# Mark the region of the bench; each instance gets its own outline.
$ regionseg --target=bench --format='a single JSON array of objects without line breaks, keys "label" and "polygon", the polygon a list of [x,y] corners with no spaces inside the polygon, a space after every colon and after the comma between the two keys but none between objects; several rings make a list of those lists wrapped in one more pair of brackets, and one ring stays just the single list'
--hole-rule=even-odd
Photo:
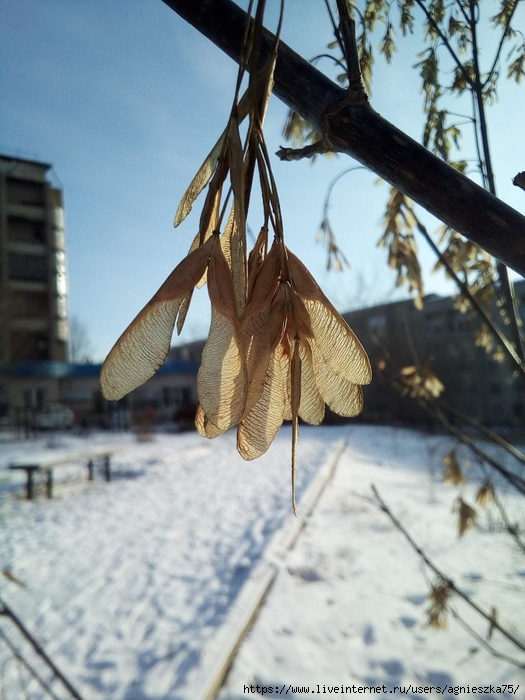
[{"label": "bench", "polygon": [[9,470],[18,470],[25,471],[27,476],[26,487],[27,500],[31,500],[34,496],[35,473],[46,474],[46,492],[48,498],[52,498],[54,481],[53,476],[53,471],[57,466],[73,464],[77,462],[83,462],[86,464],[88,473],[88,480],[93,481],[96,466],[102,470],[106,481],[111,481],[111,458],[116,450],[100,450],[95,452],[79,453],[55,460],[36,463],[13,463],[9,465]]}]

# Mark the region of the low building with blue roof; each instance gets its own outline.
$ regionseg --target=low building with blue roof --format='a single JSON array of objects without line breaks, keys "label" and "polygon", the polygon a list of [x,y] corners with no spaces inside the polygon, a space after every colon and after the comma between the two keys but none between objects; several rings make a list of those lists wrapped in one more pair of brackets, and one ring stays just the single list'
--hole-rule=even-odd
[{"label": "low building with blue roof", "polygon": [[84,364],[47,360],[23,361],[0,367],[0,394],[3,398],[0,408],[0,415],[12,423],[22,423],[29,412],[37,412],[51,404],[63,404],[73,410],[77,424],[112,427],[116,413],[128,412],[128,420],[144,410],[154,411],[157,421],[169,421],[182,409],[190,410],[197,405],[196,378],[199,365],[195,360],[166,360],[152,379],[119,402],[108,402],[102,396],[99,384],[101,364]]}]

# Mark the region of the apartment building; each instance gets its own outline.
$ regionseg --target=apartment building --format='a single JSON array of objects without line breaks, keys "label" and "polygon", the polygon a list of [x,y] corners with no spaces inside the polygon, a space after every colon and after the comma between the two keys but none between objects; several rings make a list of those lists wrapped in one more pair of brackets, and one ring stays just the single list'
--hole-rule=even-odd
[{"label": "apartment building", "polygon": [[[411,300],[389,303],[345,313],[344,317],[360,338],[368,352],[373,364],[381,357],[388,355],[391,369],[420,364],[428,361],[445,388],[441,398],[459,411],[487,425],[525,427],[525,383],[507,359],[499,362],[483,348],[476,346],[475,341],[480,322],[477,317],[456,310],[454,298],[429,295],[424,299],[424,309],[418,310]],[[365,407],[362,419],[390,422],[425,422],[428,418],[416,401],[400,395],[385,382],[380,381],[379,374],[369,387],[365,387]],[[517,281],[515,288],[522,322],[525,326],[525,281]],[[498,308],[494,305],[493,318],[499,318]]]},{"label": "apartment building", "polygon": [[[67,283],[63,203],[61,190],[51,184],[49,177],[51,166],[45,163],[0,154],[0,367],[27,360],[54,360],[63,361],[67,359],[68,324],[67,315]],[[0,411],[5,410],[6,388],[0,384]],[[37,395],[25,397],[28,403],[37,403]]]}]

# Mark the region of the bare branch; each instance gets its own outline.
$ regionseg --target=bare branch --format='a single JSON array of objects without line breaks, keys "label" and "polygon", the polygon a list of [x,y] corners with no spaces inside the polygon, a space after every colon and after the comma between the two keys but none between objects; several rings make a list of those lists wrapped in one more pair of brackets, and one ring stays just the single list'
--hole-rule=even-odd
[{"label": "bare branch", "polygon": [[465,299],[467,299],[473,308],[487,326],[496,339],[502,346],[504,351],[509,358],[518,368],[525,377],[525,364],[517,353],[512,345],[493,322],[470,292],[468,285],[459,278],[446,258],[441,253],[439,249],[428,233],[425,226],[418,222],[417,227],[446,269],[448,273],[460,289],[461,293]]},{"label": "bare branch", "polygon": [[487,85],[493,76],[495,70],[499,60],[504,43],[509,34],[510,25],[519,2],[519,0],[515,0],[514,4],[510,13],[507,19],[495,56],[493,63],[490,69],[484,82],[483,83],[483,88]]},{"label": "bare branch", "polygon": [[450,612],[453,617],[473,638],[495,657],[507,662],[522,669],[525,668],[525,664],[520,661],[500,652],[482,637],[467,623],[460,616],[455,610],[450,609]]},{"label": "bare branch", "polygon": [[421,0],[415,0],[416,4],[422,9],[427,19],[434,29],[440,38],[444,47],[445,47],[461,72],[467,84],[473,88],[474,86],[472,81],[468,73],[446,37],[439,26],[432,17],[427,8]]},{"label": "bare branch", "polygon": [[[415,541],[397,518],[388,507],[382,498],[374,485],[371,486],[378,506],[390,519],[394,525],[404,536],[428,567],[444,582],[448,585],[449,589],[464,601],[520,650],[525,651],[525,642],[521,640],[500,625],[498,621],[474,602],[471,598],[455,585],[455,583],[440,570],[428,556],[425,552]],[[520,667],[525,668],[525,664],[517,663]]]},{"label": "bare branch", "polygon": [[[318,129],[327,129],[325,134],[337,151],[349,154],[417,202],[453,229],[459,232],[520,273],[525,275],[525,217],[486,192],[473,182],[449,166],[383,118],[367,105],[347,105],[327,119],[326,113],[329,108],[344,102],[347,93],[281,42],[274,77],[274,93],[291,108]],[[230,0],[164,0],[165,3],[188,21],[236,61],[240,59],[246,15],[243,10]],[[262,57],[273,48],[273,35],[264,30],[262,38]]]},{"label": "bare branch", "polygon": [[478,421],[464,414],[446,403],[440,399],[436,399],[436,403],[443,409],[449,412],[457,418],[475,428],[491,441],[497,444],[511,454],[522,463],[525,464],[525,455],[514,447],[514,446],[485,426]]}]

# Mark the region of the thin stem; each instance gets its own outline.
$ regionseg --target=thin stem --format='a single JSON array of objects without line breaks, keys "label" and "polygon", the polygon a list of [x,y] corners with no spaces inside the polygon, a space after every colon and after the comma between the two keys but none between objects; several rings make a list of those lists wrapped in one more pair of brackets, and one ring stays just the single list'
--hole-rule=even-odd
[{"label": "thin stem", "polygon": [[[475,115],[473,119],[474,129],[475,143],[478,162],[480,171],[482,178],[482,183],[484,188],[488,190],[487,184],[487,180],[485,166],[481,150],[478,120]],[[473,91],[471,91],[472,107],[474,115],[476,114],[476,105],[475,96]]]},{"label": "thin stem", "polygon": [[443,573],[433,562],[419,545],[415,541],[397,518],[388,507],[380,495],[376,487],[372,484],[372,489],[378,506],[390,519],[394,525],[404,536],[428,567],[443,581],[447,584],[448,588],[461,598],[472,608],[496,629],[506,638],[522,651],[525,651],[525,642],[523,642],[499,624],[499,622],[486,612],[479,606],[466,594],[456,586],[454,582]]},{"label": "thin stem", "polygon": [[522,540],[519,535],[519,530],[517,525],[513,525],[509,520],[506,512],[503,505],[500,500],[496,493],[494,491],[493,498],[495,503],[499,511],[501,516],[507,532],[515,541],[520,550],[525,554],[525,544]]},{"label": "thin stem", "polygon": [[443,33],[439,26],[432,17],[422,0],[415,0],[418,6],[422,9],[428,20],[440,38],[443,44],[460,70],[468,85],[473,86],[472,80],[455,52],[447,38]]},{"label": "thin stem", "polygon": [[[424,410],[439,421],[446,429],[450,433],[461,442],[470,448],[475,455],[485,462],[501,475],[504,479],[523,495],[525,495],[525,479],[514,473],[484,451],[470,438],[459,430],[446,418],[437,402],[432,400],[425,399],[419,396],[414,397]],[[388,380],[389,384],[399,391],[407,388],[399,380],[395,374],[384,369],[378,371]],[[382,349],[384,355],[393,364],[393,360],[384,345],[375,336],[374,340],[378,346]]]},{"label": "thin stem", "polygon": [[325,197],[323,208],[323,216],[326,218],[328,210],[333,189],[336,183],[345,175],[356,170],[364,169],[365,170],[370,170],[365,166],[353,166],[347,169],[346,169],[340,173],[329,183]]},{"label": "thin stem", "polygon": [[[483,91],[479,63],[479,54],[476,29],[477,25],[476,12],[478,8],[477,0],[470,0],[470,21],[472,36],[472,45],[474,72],[474,81],[473,90],[477,106],[487,178],[488,188],[491,194],[496,195],[496,190],[488,137],[488,131],[483,100]],[[519,357],[525,362],[525,341],[519,317],[518,307],[513,284],[510,279],[507,267],[499,261],[497,267],[508,315],[511,323],[512,333]]]},{"label": "thin stem", "polygon": [[347,65],[350,91],[363,91],[357,46],[356,40],[355,21],[349,15],[346,0],[336,0],[340,20],[339,29],[341,37],[340,42],[343,48]]},{"label": "thin stem", "polygon": [[461,12],[467,23],[468,24],[469,23],[469,19],[461,0],[455,0],[455,3],[459,8]]},{"label": "thin stem", "polygon": [[346,74],[347,72],[347,66],[344,65],[340,60],[333,56],[329,54],[320,54],[309,60],[309,62],[315,65],[318,60],[322,58],[327,58],[333,60]]},{"label": "thin stem", "polygon": [[501,332],[488,316],[472,294],[471,294],[467,284],[460,279],[450,264],[440,251],[428,233],[425,226],[418,221],[418,229],[437,256],[459,288],[462,294],[469,302],[487,326],[492,334],[502,345],[503,349],[507,355],[517,366],[523,375],[525,375],[525,365],[508,340]]},{"label": "thin stem", "polygon": [[461,618],[457,612],[450,608],[450,613],[459,624],[480,644],[491,653],[494,657],[499,658],[519,668],[523,669],[525,668],[525,664],[509,656],[498,651],[482,637],[467,623]]},{"label": "thin stem", "polygon": [[525,496],[525,480],[519,476],[510,471],[487,453],[477,446],[473,440],[464,434],[449,422],[438,406],[433,406],[428,402],[420,399],[420,404],[430,413],[437,417],[447,430],[457,438],[461,442],[469,447],[474,453],[488,464],[519,492]]},{"label": "thin stem", "polygon": [[521,462],[525,464],[525,455],[501,437],[488,428],[483,425],[478,421],[464,414],[451,406],[440,399],[437,399],[436,402],[441,408],[449,412],[457,418],[473,427],[487,437],[488,439],[497,444],[511,454]]},{"label": "thin stem", "polygon": [[340,44],[340,38],[338,32],[338,28],[328,0],[324,0],[327,11],[331,22],[335,38]]},{"label": "thin stem", "polygon": [[508,18],[502,34],[494,60],[492,65],[487,75],[487,77],[483,83],[483,87],[485,87],[491,79],[498,63],[500,57],[504,42],[508,36],[508,31],[515,12],[518,6],[519,0],[515,0],[514,5]]}]

